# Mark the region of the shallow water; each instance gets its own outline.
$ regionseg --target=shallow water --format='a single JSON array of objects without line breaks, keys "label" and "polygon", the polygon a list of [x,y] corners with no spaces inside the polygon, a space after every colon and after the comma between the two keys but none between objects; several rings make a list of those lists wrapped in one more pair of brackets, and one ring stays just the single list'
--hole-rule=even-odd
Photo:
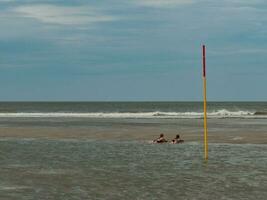
[{"label": "shallow water", "polygon": [[73,140],[14,139],[1,139],[0,144],[0,177],[0,199],[100,199],[216,199],[266,199],[267,193],[267,145],[251,145],[211,144],[208,163],[203,162],[202,144],[196,142],[176,145],[166,144],[150,144],[146,142],[125,141],[121,142],[115,141]]}]

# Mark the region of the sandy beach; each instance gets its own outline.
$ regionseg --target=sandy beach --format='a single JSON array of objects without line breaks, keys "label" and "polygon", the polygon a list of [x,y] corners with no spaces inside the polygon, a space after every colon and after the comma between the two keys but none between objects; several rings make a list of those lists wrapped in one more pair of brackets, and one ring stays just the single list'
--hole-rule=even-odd
[{"label": "sandy beach", "polygon": [[[202,142],[203,138],[203,129],[201,125],[201,120],[189,121],[184,119],[183,126],[167,122],[159,124],[141,123],[142,122],[132,124],[128,121],[123,123],[114,123],[110,126],[105,126],[107,122],[104,120],[97,126],[87,126],[78,127],[72,126],[64,127],[55,125],[51,127],[30,127],[26,126],[14,127],[0,127],[0,138],[19,138],[23,139],[25,138],[48,139],[73,139],[82,140],[86,139],[103,140],[146,141],[150,141],[158,137],[160,133],[164,133],[167,140],[171,140],[176,134],[180,134],[183,139],[187,142]],[[247,128],[240,124],[238,120],[236,121],[236,125],[227,126],[223,124],[222,119],[218,125],[217,120],[210,120],[208,134],[210,143],[220,143],[243,144],[267,144],[267,125],[264,125],[261,121],[261,125],[256,128],[247,122]]]}]

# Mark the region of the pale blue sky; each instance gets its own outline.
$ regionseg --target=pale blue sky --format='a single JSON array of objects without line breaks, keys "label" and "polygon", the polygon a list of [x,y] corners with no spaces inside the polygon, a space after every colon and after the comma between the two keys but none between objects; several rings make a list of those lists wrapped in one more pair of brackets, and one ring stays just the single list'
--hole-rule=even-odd
[{"label": "pale blue sky", "polygon": [[140,100],[191,101],[202,100],[201,46],[204,42],[207,47],[207,65],[208,99],[215,101],[235,100],[250,101],[267,101],[267,95],[266,89],[267,81],[267,0],[87,0],[0,0],[0,101],[36,100],[95,101],[125,100],[130,101]]}]

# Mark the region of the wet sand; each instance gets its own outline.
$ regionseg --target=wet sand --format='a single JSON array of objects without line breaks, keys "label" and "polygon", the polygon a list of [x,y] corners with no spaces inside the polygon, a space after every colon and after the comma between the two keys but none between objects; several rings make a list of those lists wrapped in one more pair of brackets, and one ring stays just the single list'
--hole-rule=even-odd
[{"label": "wet sand", "polygon": [[[153,127],[137,127],[125,128],[115,127],[111,129],[98,130],[90,128],[82,128],[78,127],[74,128],[64,127],[49,127],[45,128],[29,127],[0,127],[0,138],[3,139],[11,138],[22,139],[58,139],[73,139],[82,140],[86,139],[101,140],[129,140],[146,141],[150,141],[158,137],[159,133],[164,133],[167,140],[171,140],[177,133],[177,129],[173,128],[164,129],[160,129]],[[267,132],[263,131],[258,131],[254,132],[228,131],[217,130],[215,131],[210,131],[208,134],[209,138],[209,142],[214,143],[221,143],[244,144],[244,143],[251,144],[267,144]],[[191,130],[189,131],[183,131],[179,132],[180,136],[187,142],[202,142],[203,138],[203,131]]]}]

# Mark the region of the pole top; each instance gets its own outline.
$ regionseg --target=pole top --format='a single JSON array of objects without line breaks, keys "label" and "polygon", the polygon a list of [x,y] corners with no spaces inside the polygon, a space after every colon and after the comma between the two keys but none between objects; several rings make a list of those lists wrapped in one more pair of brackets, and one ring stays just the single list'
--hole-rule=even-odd
[{"label": "pole top", "polygon": [[205,45],[202,46],[203,60],[203,77],[206,77],[206,62],[205,58],[206,56]]}]

